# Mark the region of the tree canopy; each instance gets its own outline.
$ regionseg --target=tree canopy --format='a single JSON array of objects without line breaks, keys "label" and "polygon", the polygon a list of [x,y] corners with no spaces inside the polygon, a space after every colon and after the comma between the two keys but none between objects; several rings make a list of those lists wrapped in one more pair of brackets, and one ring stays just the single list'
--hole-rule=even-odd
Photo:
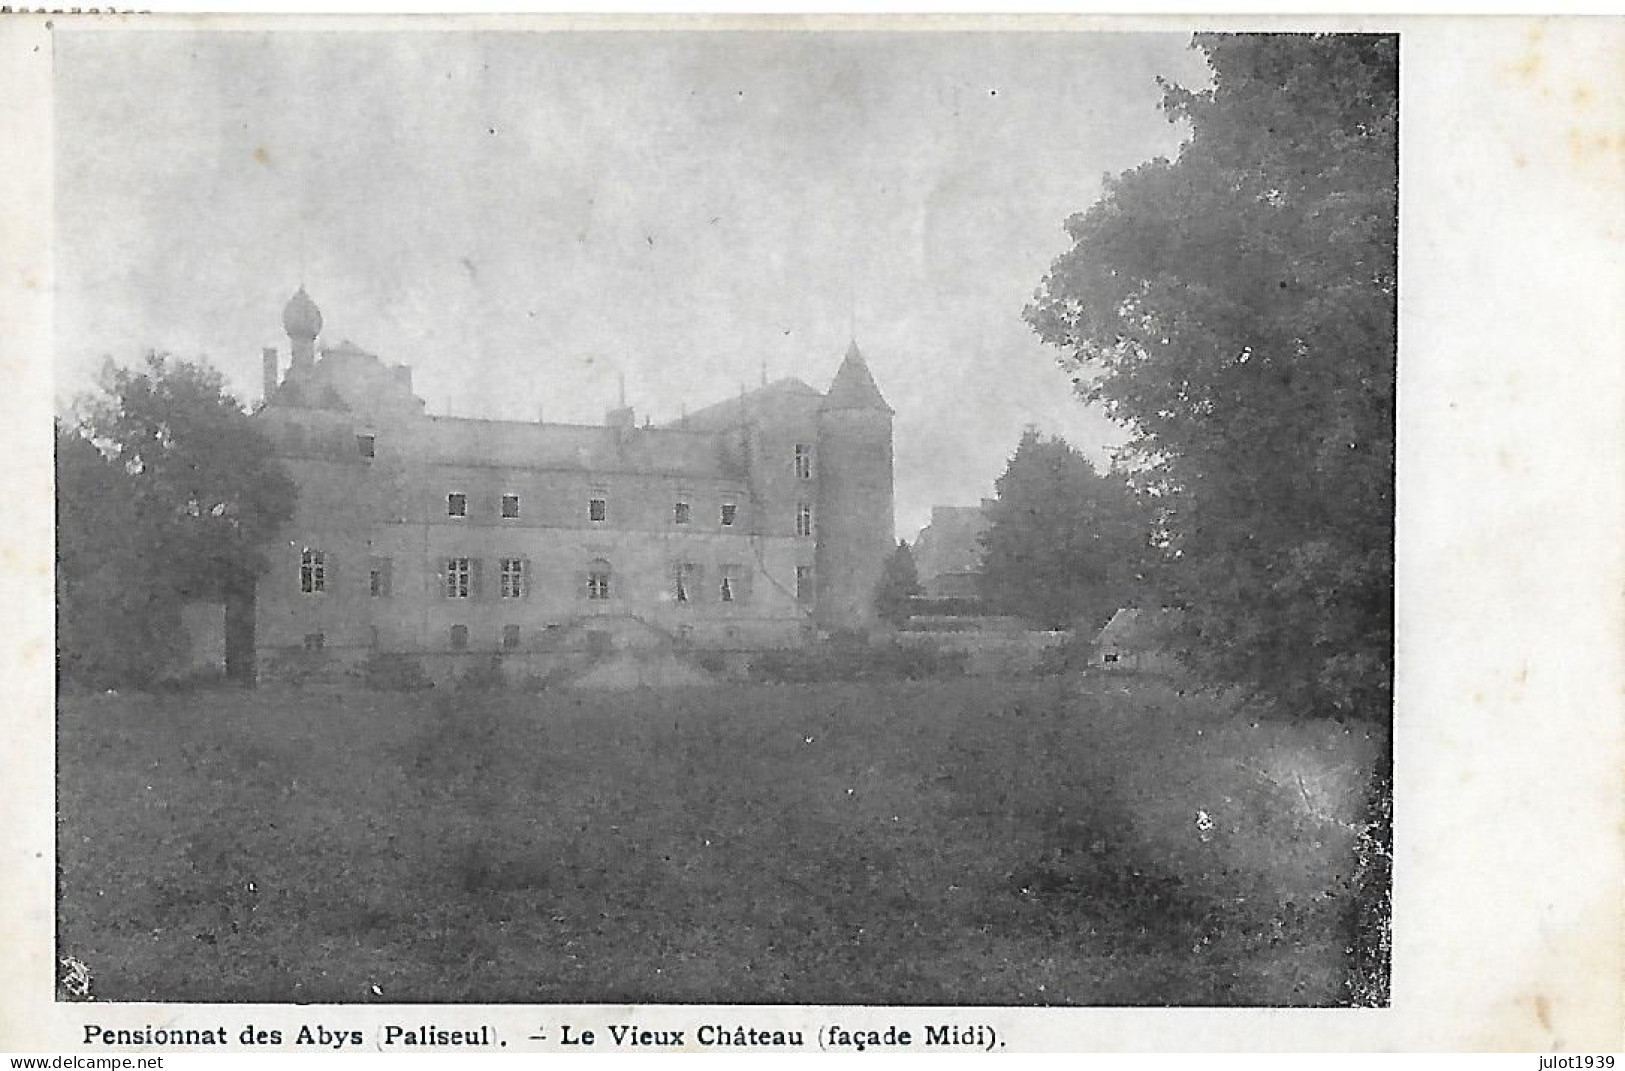
[{"label": "tree canopy", "polygon": [[1048,438],[1028,429],[995,486],[996,496],[989,509],[988,527],[982,538],[982,596],[992,607],[1043,628],[1073,628],[1093,633],[1137,591],[1146,559],[1148,532],[1145,514],[1127,483],[1117,473],[1099,474],[1082,454],[1061,438]]},{"label": "tree canopy", "polygon": [[1157,159],[1107,181],[1100,201],[1065,224],[1074,246],[1054,263],[1026,315],[1040,337],[1057,347],[1080,392],[1130,428],[1139,477],[1156,493],[1168,539],[1167,601],[1186,607],[1191,657],[1218,680],[1246,683],[1295,703],[1387,716],[1392,642],[1392,547],[1397,249],[1397,38],[1388,35],[1198,35],[1212,70],[1212,86],[1195,91],[1164,83],[1163,109],[1191,131],[1176,160]]},{"label": "tree canopy", "polygon": [[60,664],[65,675],[107,683],[140,682],[162,669],[173,654],[180,604],[190,600],[226,601],[247,591],[264,568],[264,548],[293,510],[295,487],[272,457],[270,445],[212,368],[151,353],[134,369],[105,364],[95,393],[82,400],[78,426],[57,425],[57,575]]}]

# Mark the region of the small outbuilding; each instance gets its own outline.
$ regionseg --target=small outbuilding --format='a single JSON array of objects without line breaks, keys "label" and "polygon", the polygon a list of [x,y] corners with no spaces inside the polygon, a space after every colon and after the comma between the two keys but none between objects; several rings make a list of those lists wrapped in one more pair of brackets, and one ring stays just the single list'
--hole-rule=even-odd
[{"label": "small outbuilding", "polygon": [[1171,635],[1178,621],[1179,610],[1163,608],[1157,609],[1123,608],[1117,611],[1097,635],[1091,652],[1090,666],[1107,670],[1145,672],[1173,672],[1183,668],[1170,646]]}]

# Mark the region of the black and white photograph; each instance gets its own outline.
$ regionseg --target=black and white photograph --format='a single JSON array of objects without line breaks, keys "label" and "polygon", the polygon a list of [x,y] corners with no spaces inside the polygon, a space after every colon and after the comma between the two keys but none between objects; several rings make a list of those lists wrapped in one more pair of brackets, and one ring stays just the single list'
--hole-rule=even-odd
[{"label": "black and white photograph", "polygon": [[1391,653],[1398,55],[1395,35],[931,35],[863,33],[174,35],[135,49],[115,33],[59,43],[59,382],[67,392],[57,451],[61,805],[59,950],[101,1000],[1119,1005],[1383,1003]]},{"label": "black and white photograph", "polygon": [[[1363,1009],[1379,1015],[1396,1004],[1396,850],[1407,833],[1395,670],[1419,664],[1396,639],[1396,546],[1408,540],[1399,411],[1419,412],[1429,358],[1403,347],[1400,262],[1405,34],[1392,28],[1244,29],[1168,21],[1128,30],[942,26],[904,19],[548,26],[258,18],[144,28],[67,20],[51,31],[50,414],[54,427],[54,624],[51,1001],[53,1005],[653,1006],[763,1009],[650,1032],[597,1026],[600,1048],[1002,1048],[997,1009]],[[584,1028],[553,1015],[532,1034],[451,1019],[379,1027],[383,1046],[568,1045]],[[809,1007],[945,1009],[903,1041],[774,1013]],[[150,1025],[83,1043],[161,1044]]]}]

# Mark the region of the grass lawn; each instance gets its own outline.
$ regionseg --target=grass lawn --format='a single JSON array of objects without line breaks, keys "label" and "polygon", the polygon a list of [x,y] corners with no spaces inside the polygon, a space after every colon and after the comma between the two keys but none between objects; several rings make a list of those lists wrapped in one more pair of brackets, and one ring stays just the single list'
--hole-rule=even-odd
[{"label": "grass lawn", "polygon": [[885,684],[738,686],[629,693],[387,693],[317,688],[63,697],[59,714],[59,950],[90,965],[97,1000],[360,1002],[1058,1004],[1338,1004],[1348,1002],[1345,920],[1355,862],[1347,784],[1362,786],[1376,742],[1337,725],[1254,725],[1243,710],[1136,679],[973,679]]}]

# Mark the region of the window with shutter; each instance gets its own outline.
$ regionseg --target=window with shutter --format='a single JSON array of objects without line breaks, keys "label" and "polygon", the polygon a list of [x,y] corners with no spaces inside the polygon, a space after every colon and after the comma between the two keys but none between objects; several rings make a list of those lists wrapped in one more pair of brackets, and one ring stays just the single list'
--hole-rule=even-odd
[{"label": "window with shutter", "polygon": [[447,598],[468,599],[471,594],[471,570],[470,559],[465,557],[446,559],[444,571],[444,593]]},{"label": "window with shutter", "polygon": [[502,558],[500,562],[500,576],[499,597],[503,599],[521,599],[525,594],[525,560],[518,558]]},{"label": "window with shutter", "polygon": [[327,555],[320,551],[305,547],[301,554],[299,581],[301,594],[318,594],[326,591],[328,568]]},{"label": "window with shutter", "polygon": [[599,601],[608,600],[611,596],[611,568],[607,561],[599,559],[589,563],[587,577],[587,595],[590,600]]}]

